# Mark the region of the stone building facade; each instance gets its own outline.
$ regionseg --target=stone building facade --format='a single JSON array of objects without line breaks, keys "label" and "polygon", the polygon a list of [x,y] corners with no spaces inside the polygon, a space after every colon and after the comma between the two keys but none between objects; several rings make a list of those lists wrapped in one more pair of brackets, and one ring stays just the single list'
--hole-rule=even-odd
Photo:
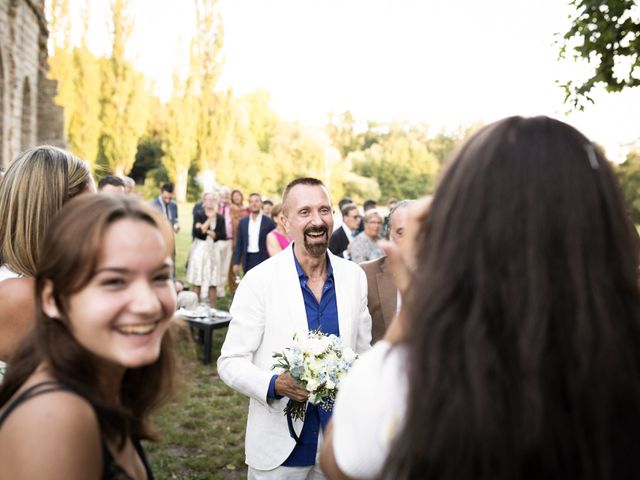
[{"label": "stone building facade", "polygon": [[50,144],[64,146],[63,121],[63,109],[54,104],[57,82],[47,78],[47,47],[48,31],[44,11],[45,0],[0,0],[0,166],[4,167],[23,150],[39,144]]}]

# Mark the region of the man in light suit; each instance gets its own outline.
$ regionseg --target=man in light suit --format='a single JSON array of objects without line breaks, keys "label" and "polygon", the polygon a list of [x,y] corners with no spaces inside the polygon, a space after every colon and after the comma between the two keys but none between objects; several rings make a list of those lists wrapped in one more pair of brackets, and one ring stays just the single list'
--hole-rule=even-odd
[{"label": "man in light suit", "polygon": [[318,179],[302,178],[289,183],[283,195],[283,210],[286,227],[293,241],[289,247],[251,270],[240,283],[231,308],[232,320],[217,364],[220,377],[229,386],[250,397],[245,446],[250,480],[324,478],[316,462],[319,443],[331,413],[308,403],[304,421],[294,420],[290,431],[284,409],[289,400],[306,401],[309,395],[289,374],[271,370],[274,354],[291,345],[295,333],[304,338],[310,329],[320,328],[321,332],[338,334],[345,345],[361,353],[369,348],[371,337],[371,319],[367,307],[367,290],[365,274],[359,266],[327,252],[333,221],[328,191]]},{"label": "man in light suit", "polygon": [[352,203],[343,206],[342,211],[342,217],[343,221],[341,226],[333,232],[330,239],[329,246],[329,250],[335,255],[348,259],[350,258],[349,246],[354,237],[357,230],[360,224],[361,216],[356,205]]},{"label": "man in light suit", "polygon": [[242,263],[245,275],[251,269],[266,260],[269,256],[266,246],[266,238],[268,233],[275,228],[274,222],[268,217],[262,213],[262,203],[261,196],[256,193],[252,193],[249,197],[249,208],[250,214],[244,217],[239,221],[237,233],[236,247],[234,252],[233,263],[234,274],[238,274],[240,264]]}]

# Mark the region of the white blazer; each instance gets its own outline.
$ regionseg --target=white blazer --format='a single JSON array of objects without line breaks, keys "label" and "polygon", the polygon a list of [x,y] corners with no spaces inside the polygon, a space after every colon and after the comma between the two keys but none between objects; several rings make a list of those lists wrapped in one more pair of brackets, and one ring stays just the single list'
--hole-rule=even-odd
[{"label": "white blazer", "polygon": [[[286,249],[250,270],[242,280],[236,292],[230,311],[233,316],[217,364],[219,376],[230,387],[250,397],[245,443],[246,463],[257,470],[271,470],[281,465],[288,457],[295,446],[295,440],[291,438],[283,411],[289,399],[285,397],[279,400],[268,400],[267,396],[270,379],[278,372],[271,369],[274,362],[273,353],[280,352],[291,345],[294,333],[306,336],[308,329],[305,306],[293,255],[292,244]],[[328,252],[334,276],[340,336],[344,344],[361,353],[370,348],[371,334],[371,318],[367,308],[367,284],[365,272],[356,264],[338,257]],[[294,429],[300,433],[303,421],[294,421]]]}]

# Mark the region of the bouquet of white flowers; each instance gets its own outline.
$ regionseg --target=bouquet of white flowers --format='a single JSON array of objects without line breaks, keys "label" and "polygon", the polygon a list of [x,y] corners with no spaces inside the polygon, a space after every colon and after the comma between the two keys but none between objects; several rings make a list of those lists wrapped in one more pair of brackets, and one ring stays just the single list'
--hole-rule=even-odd
[{"label": "bouquet of white flowers", "polygon": [[[285,372],[289,372],[309,393],[309,402],[327,410],[332,408],[341,380],[357,358],[352,349],[343,345],[341,339],[335,335],[327,335],[317,330],[308,331],[306,338],[300,338],[295,333],[293,337],[293,344],[280,353],[274,353],[273,356],[276,361],[272,368],[280,368]],[[306,403],[290,400],[285,409],[285,415],[301,421],[304,417]]]}]

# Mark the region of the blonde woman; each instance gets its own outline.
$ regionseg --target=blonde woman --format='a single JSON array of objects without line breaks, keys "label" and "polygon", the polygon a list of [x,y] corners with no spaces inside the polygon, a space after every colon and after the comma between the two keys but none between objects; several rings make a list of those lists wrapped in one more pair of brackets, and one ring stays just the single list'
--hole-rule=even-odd
[{"label": "blonde woman", "polygon": [[217,300],[217,290],[216,285],[218,277],[219,257],[215,244],[216,241],[226,239],[226,233],[224,217],[218,213],[218,196],[211,192],[205,192],[202,196],[202,208],[194,209],[193,215],[192,242],[187,271],[187,279],[193,286],[194,292],[200,297],[202,288],[208,292],[209,305],[214,308]]},{"label": "blonde woman", "polygon": [[0,185],[0,212],[3,220],[0,224],[0,360],[7,360],[19,339],[33,322],[35,307],[33,299],[33,279],[35,275],[41,244],[46,238],[46,232],[50,221],[68,200],[84,192],[96,190],[87,164],[64,150],[49,146],[39,146],[24,152],[10,164]]},{"label": "blonde woman", "polygon": [[364,225],[364,230],[354,238],[350,245],[351,253],[351,260],[357,263],[373,260],[381,257],[385,254],[378,245],[378,241],[382,239],[381,234],[383,223],[383,216],[376,210],[368,210],[365,214],[363,219]]}]

